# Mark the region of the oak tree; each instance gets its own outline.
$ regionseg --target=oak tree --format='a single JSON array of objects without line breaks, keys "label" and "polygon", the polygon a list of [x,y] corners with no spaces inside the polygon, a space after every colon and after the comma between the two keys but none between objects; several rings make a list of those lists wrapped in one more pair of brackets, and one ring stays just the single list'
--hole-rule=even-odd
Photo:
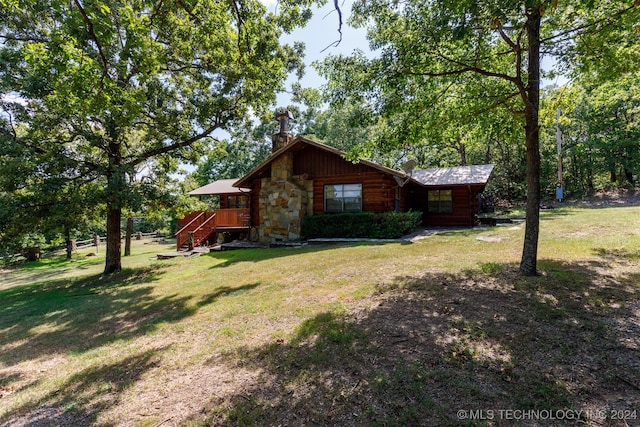
[{"label": "oak tree", "polygon": [[[437,1],[431,0],[366,0],[355,4],[351,24],[367,27],[371,48],[380,54],[372,60],[359,53],[347,57],[333,57],[326,61],[322,69],[324,75],[328,77],[332,102],[344,101],[361,103],[378,113],[395,118],[398,136],[394,142],[401,145],[417,128],[428,132],[433,123],[429,116],[441,105],[454,101],[466,106],[467,112],[477,111],[477,115],[483,115],[483,108],[506,108],[519,116],[524,130],[524,145],[526,149],[526,226],[520,270],[525,275],[537,275],[537,255],[539,228],[540,178],[539,106],[540,102],[541,58],[547,54],[564,67],[562,71],[579,73],[586,69],[608,66],[609,74],[618,72],[606,59],[621,49],[628,53],[622,66],[638,63],[638,39],[637,24],[640,20],[640,8],[636,0],[595,2],[589,0],[569,2],[554,0],[490,0],[481,2],[470,0]],[[453,123],[462,124],[473,120],[472,114],[462,114],[452,118]]]},{"label": "oak tree", "polygon": [[308,2],[284,2],[277,12],[268,13],[264,5],[256,0],[180,0],[171,2],[150,0],[0,0],[0,111],[5,129],[3,143],[6,152],[18,146],[29,153],[31,173],[38,174],[43,165],[56,161],[61,167],[56,177],[99,184],[86,203],[105,203],[107,215],[107,243],[105,273],[121,270],[121,215],[135,196],[129,179],[143,162],[164,156],[194,161],[206,140],[213,138],[215,130],[232,128],[250,113],[271,106],[287,75],[300,65],[301,46],[280,45],[280,33],[303,23],[309,18]]}]

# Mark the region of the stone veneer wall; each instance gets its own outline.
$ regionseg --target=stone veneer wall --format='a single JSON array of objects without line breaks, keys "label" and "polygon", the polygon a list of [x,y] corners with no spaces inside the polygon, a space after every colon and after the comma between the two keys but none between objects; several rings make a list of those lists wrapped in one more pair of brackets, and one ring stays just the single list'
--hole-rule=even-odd
[{"label": "stone veneer wall", "polygon": [[[286,241],[297,240],[301,238],[302,222],[304,216],[313,212],[313,181],[308,179],[306,175],[293,176],[293,168],[294,152],[284,152],[271,162],[271,177],[262,179],[259,197],[259,213],[260,223],[258,227],[258,237],[261,242],[274,243],[278,241]],[[292,136],[290,132],[281,130],[280,134],[274,134],[272,139],[274,150],[281,149],[291,142]]]},{"label": "stone veneer wall", "polygon": [[[258,228],[259,240],[263,242],[274,243],[278,241],[288,241],[301,239],[302,221],[305,215],[312,213],[313,205],[313,181],[301,176],[295,176],[288,179],[262,178],[260,196],[260,224]],[[274,161],[272,168],[276,166]]]},{"label": "stone veneer wall", "polygon": [[302,232],[302,220],[304,216],[313,212],[313,181],[303,176],[292,176],[293,166],[293,153],[284,153],[271,163],[271,178],[262,178],[260,194],[260,224],[258,228],[259,241],[273,243],[279,240],[299,240]]}]

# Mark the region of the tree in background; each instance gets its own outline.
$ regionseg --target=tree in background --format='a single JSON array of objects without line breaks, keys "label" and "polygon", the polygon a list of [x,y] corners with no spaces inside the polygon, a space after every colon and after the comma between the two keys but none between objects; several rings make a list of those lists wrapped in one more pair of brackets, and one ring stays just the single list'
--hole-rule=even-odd
[{"label": "tree in background", "polygon": [[545,108],[546,126],[545,143],[551,168],[555,169],[556,149],[555,124],[558,107],[562,112],[560,122],[563,138],[563,174],[567,190],[579,196],[614,187],[634,186],[640,169],[640,73],[630,72],[606,81],[600,81],[596,78],[579,78],[569,86],[555,88],[548,93]]},{"label": "tree in background", "polygon": [[621,184],[625,182],[629,185],[633,185],[635,181],[634,177],[640,170],[640,74],[636,72],[628,74],[617,79],[596,85],[587,83],[585,87],[585,93],[573,114],[579,115],[579,120],[586,124],[586,138],[584,142],[593,151],[598,153],[597,157],[601,166],[608,173],[611,184]]},{"label": "tree in background", "polygon": [[[239,178],[245,175],[269,157],[272,152],[272,137],[279,129],[275,116],[274,111],[264,111],[260,117],[248,118],[243,124],[230,131],[230,135],[228,139],[212,141],[205,154],[198,162],[196,169],[190,176],[197,182],[200,187],[216,180],[225,179]],[[334,123],[329,123],[328,118],[334,116],[320,110],[319,93],[314,89],[302,89],[298,84],[294,84],[294,95],[291,102],[304,104],[307,108],[301,108],[297,103],[277,109],[281,111],[291,111],[294,118],[290,123],[290,130],[295,135],[301,135],[322,141],[337,148],[344,149],[332,139],[327,140],[329,133],[329,129],[337,129]],[[353,134],[350,139],[353,140]]]},{"label": "tree in background", "polygon": [[[53,161],[43,161],[44,150],[33,151],[21,145],[9,142],[18,135],[13,135],[9,130],[15,130],[9,125],[7,116],[0,118],[0,252],[13,254],[21,250],[26,242],[22,235],[43,236],[54,238],[56,234],[62,234],[65,240],[67,257],[71,258],[72,240],[76,235],[89,229],[98,221],[100,210],[99,204],[91,201],[94,194],[100,190],[99,182],[92,182],[92,177],[85,177],[70,173],[73,166],[51,154],[47,157]],[[39,243],[46,244],[48,239],[41,238]]]},{"label": "tree in background", "polygon": [[[566,2],[533,0],[521,1],[413,1],[370,0],[356,3],[352,17],[354,25],[367,26],[371,47],[380,51],[379,58],[369,59],[357,53],[349,57],[331,57],[320,71],[330,79],[331,101],[348,101],[364,105],[376,113],[387,116],[397,136],[391,143],[400,144],[420,130],[433,131],[432,111],[441,105],[459,102],[468,113],[476,110],[480,118],[488,108],[505,108],[518,114],[525,131],[527,194],[525,235],[520,270],[525,275],[537,275],[537,250],[539,229],[540,181],[540,135],[539,110],[541,72],[540,68],[541,52],[547,52],[561,61],[567,69],[582,70],[602,61],[591,60],[595,53],[604,57],[621,48],[627,50],[632,59],[624,58],[627,66],[637,58],[638,35],[635,31],[640,13],[637,2],[592,1]],[[450,117],[459,125],[469,122],[470,113]],[[602,48],[601,52],[592,51],[594,44]]]},{"label": "tree in background", "polygon": [[172,206],[179,204],[179,200],[185,196],[178,184],[177,178],[172,177],[167,171],[176,171],[179,165],[177,161],[166,155],[154,159],[150,159],[138,167],[134,174],[127,175],[129,188],[131,195],[129,204],[123,211],[126,215],[124,256],[129,256],[131,252],[131,241],[134,230],[134,217],[138,216],[145,217],[152,217]]},{"label": "tree in background", "polygon": [[266,12],[265,7],[257,1],[158,2],[147,0],[72,1],[68,2],[53,1],[42,3],[31,0],[0,0],[0,115],[4,117],[3,149],[8,152],[20,148],[30,160],[28,171],[34,174],[50,163],[60,164],[57,178],[97,183],[102,187],[88,197],[88,202],[106,205],[107,243],[105,273],[121,270],[120,224],[123,210],[133,204],[136,194],[126,177],[135,175],[137,167],[148,160],[170,155],[176,159],[195,161],[202,147],[216,129],[231,129],[251,112],[260,111],[272,104],[288,73],[300,65],[301,46],[281,46],[278,39],[282,31],[289,31],[309,18],[308,2],[283,3],[278,15]]},{"label": "tree in background", "polygon": [[266,159],[271,152],[271,136],[274,132],[275,122],[273,111],[266,111],[263,118],[257,122],[250,119],[245,120],[244,124],[230,131],[229,139],[216,140],[211,142],[204,155],[197,163],[196,170],[191,174],[199,186],[203,186],[211,182],[222,179],[240,178]]}]

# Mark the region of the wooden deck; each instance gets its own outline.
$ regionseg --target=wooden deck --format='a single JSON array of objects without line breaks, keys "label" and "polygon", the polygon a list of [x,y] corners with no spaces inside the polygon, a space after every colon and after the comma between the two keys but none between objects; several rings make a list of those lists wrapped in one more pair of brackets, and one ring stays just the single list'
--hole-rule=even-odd
[{"label": "wooden deck", "polygon": [[199,246],[207,241],[213,242],[216,233],[220,231],[242,231],[250,228],[250,212],[248,208],[231,208],[227,209],[218,209],[214,211],[199,211],[190,213],[183,219],[178,222],[179,231],[175,234],[177,241],[177,251],[188,245],[189,235],[193,234],[193,247]]}]

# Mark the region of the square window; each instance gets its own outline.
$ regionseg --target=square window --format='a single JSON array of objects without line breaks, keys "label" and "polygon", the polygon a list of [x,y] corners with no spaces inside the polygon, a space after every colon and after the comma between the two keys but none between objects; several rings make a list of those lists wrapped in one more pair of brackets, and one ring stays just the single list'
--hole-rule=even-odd
[{"label": "square window", "polygon": [[428,213],[438,214],[447,213],[453,213],[452,189],[445,189],[443,190],[428,190]]},{"label": "square window", "polygon": [[335,213],[342,212],[362,212],[362,184],[332,184],[324,186],[325,206],[325,212]]}]

